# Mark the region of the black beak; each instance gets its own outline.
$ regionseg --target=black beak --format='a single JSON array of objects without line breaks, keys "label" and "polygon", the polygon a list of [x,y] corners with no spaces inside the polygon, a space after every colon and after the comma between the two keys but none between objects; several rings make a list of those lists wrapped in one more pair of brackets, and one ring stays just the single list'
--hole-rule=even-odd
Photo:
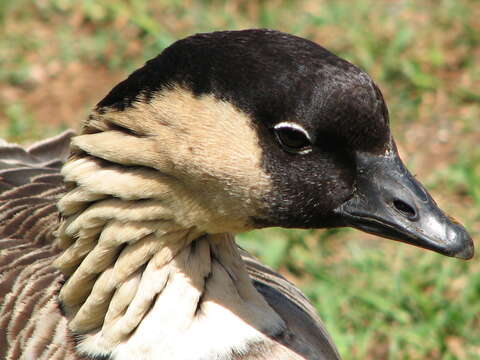
[{"label": "black beak", "polygon": [[343,218],[345,226],[351,226],[370,233],[435,251],[442,254],[468,260],[474,256],[474,250],[473,241],[463,226],[442,212],[432,198],[419,182],[414,178],[404,166],[392,141],[391,149],[382,155],[375,155],[367,153],[358,153],[356,158],[357,164],[357,173],[356,190],[351,198],[334,211]]}]

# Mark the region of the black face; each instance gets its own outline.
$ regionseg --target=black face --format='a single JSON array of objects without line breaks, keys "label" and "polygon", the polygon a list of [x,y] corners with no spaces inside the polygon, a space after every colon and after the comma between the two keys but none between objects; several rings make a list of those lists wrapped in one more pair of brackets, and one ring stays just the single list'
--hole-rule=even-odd
[{"label": "black face", "polygon": [[197,95],[212,94],[218,98],[230,102],[252,118],[263,152],[263,167],[272,179],[273,187],[265,199],[266,215],[255,220],[259,226],[275,226],[309,228],[333,226],[353,226],[372,233],[424,247],[449,255],[467,258],[473,255],[472,241],[463,227],[453,222],[442,213],[418,182],[413,179],[399,159],[389,129],[387,108],[380,92],[366,73],[314,43],[291,35],[269,30],[246,30],[197,35],[178,41],[114,88],[98,105],[98,112],[106,105],[123,111],[141,96],[149,100],[160,90],[179,83]]},{"label": "black face", "polygon": [[384,153],[389,145],[390,135],[387,110],[380,92],[370,79],[356,67],[325,65],[322,74],[312,73],[309,77],[310,81],[293,89],[291,93],[296,97],[297,103],[290,102],[289,116],[285,118],[265,117],[257,123],[264,152],[264,167],[271,176],[274,186],[266,201],[271,205],[269,217],[266,221],[258,219],[259,224],[303,228],[318,228],[344,225],[333,210],[353,196],[357,176],[356,153],[360,151],[375,154]]},{"label": "black face", "polygon": [[[313,42],[280,32],[265,30],[248,30],[235,32],[221,32],[197,35],[178,41],[114,88],[108,96],[99,103],[99,107],[112,106],[120,110],[131,105],[140,94],[153,97],[155,92],[178,82],[192,90],[196,95],[209,94],[233,103],[244,112],[251,116],[259,134],[264,155],[263,164],[265,171],[271,175],[274,187],[266,201],[270,206],[268,219],[257,219],[260,225],[277,225],[287,227],[325,227],[332,222],[327,218],[331,211],[352,195],[355,173],[354,151],[359,149],[376,152],[382,152],[389,138],[388,114],[380,93],[367,74]],[[312,152],[301,156],[278,145],[279,136],[296,136],[287,134],[288,129],[274,130],[275,126],[283,122],[293,122],[300,125],[311,137]]]}]

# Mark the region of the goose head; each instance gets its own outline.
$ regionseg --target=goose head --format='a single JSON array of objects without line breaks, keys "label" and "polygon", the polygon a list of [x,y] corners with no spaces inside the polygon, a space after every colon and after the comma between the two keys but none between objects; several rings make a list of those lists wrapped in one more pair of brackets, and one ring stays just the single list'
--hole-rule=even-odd
[{"label": "goose head", "polygon": [[[308,40],[271,30],[247,30],[198,34],[176,42],[115,87],[98,105],[83,127],[83,134],[73,140],[73,157],[86,154],[109,164],[120,164],[126,171],[143,172],[143,183],[111,177],[103,190],[117,198],[157,198],[160,191],[171,211],[170,216],[183,227],[193,227],[204,233],[236,232],[272,226],[291,228],[319,228],[349,226],[387,238],[408,243],[446,255],[466,259],[473,257],[473,242],[464,227],[442,212],[425,189],[410,173],[402,163],[389,127],[389,114],[380,90],[364,71]],[[118,181],[131,193],[114,193]],[[162,188],[150,181],[153,177],[162,178]]]}]

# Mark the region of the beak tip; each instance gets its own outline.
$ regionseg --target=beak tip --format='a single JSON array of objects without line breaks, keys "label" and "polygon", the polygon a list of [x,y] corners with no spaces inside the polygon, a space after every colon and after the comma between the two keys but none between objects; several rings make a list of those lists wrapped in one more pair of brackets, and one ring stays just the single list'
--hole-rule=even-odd
[{"label": "beak tip", "polygon": [[470,242],[459,251],[454,253],[453,255],[456,259],[457,258],[465,260],[469,260],[472,258],[473,258],[475,252],[473,243],[470,238]]},{"label": "beak tip", "polygon": [[464,227],[457,223],[453,223],[456,224],[450,228],[449,234],[450,242],[453,246],[451,252],[450,251],[451,256],[461,259],[467,260],[471,259],[474,255],[474,244],[472,239]]}]

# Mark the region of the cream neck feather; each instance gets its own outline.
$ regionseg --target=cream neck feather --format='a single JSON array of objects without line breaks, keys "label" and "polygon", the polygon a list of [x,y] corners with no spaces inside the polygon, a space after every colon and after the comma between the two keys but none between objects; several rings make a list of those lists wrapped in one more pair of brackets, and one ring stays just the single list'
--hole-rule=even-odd
[{"label": "cream neck feather", "polygon": [[[59,203],[59,208],[65,219],[58,232],[59,245],[66,250],[54,263],[68,278],[59,295],[72,331],[80,336],[78,347],[82,352],[97,355],[112,355],[116,359],[212,359],[228,359],[232,353],[245,353],[251,345],[264,342],[266,337],[283,331],[284,323],[253,286],[238,252],[232,235],[216,231],[220,225],[231,231],[248,228],[247,213],[254,203],[248,184],[242,183],[248,174],[241,174],[218,186],[226,190],[226,202],[215,198],[215,193],[202,193],[189,182],[194,176],[187,173],[183,179],[169,162],[149,164],[147,159],[153,146],[158,157],[158,142],[109,129],[112,123],[120,127],[131,114],[127,112],[119,116],[90,116],[84,134],[72,141],[72,157],[62,170],[69,191]],[[170,109],[174,99],[182,98],[181,108],[189,98],[191,107],[197,100],[176,90],[169,102]],[[255,191],[260,191],[266,180],[253,177]],[[207,190],[214,191],[216,184],[207,178],[203,185]],[[237,205],[240,213],[235,221],[229,216]],[[244,164],[246,169],[251,165],[257,166],[258,159],[250,159],[254,164]],[[193,167],[193,172],[212,171]],[[145,113],[145,109],[136,107],[133,111]]]}]

